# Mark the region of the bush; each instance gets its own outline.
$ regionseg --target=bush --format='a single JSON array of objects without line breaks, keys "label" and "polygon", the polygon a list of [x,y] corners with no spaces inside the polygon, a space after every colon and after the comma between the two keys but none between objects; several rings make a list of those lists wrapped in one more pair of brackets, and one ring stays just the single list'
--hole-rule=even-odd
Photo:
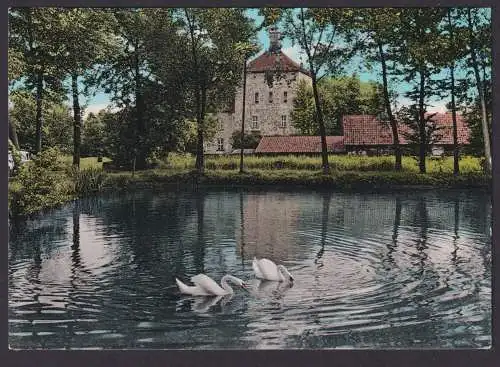
[{"label": "bush", "polygon": [[74,196],[74,186],[70,176],[67,173],[64,162],[59,159],[61,152],[53,147],[33,157],[31,161],[24,164],[20,169],[18,174],[9,185],[9,211],[13,216],[30,214],[46,208],[54,207],[72,199]]}]

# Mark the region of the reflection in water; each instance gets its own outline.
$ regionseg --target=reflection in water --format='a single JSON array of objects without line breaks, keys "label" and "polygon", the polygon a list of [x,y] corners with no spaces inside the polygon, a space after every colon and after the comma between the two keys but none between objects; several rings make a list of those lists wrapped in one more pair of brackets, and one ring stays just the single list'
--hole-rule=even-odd
[{"label": "reflection in water", "polygon": [[427,233],[429,222],[427,209],[425,199],[424,197],[420,197],[417,202],[415,214],[417,217],[415,222],[420,224],[420,235],[416,242],[416,246],[418,253],[419,257],[418,276],[422,276],[425,270],[425,261],[428,256],[425,250],[428,249],[427,243],[428,237]]},{"label": "reflection in water", "polygon": [[[9,246],[9,344],[15,348],[199,348],[383,348],[488,347],[491,343],[491,247],[491,198],[483,193],[399,193],[395,196],[367,194],[255,192],[200,192],[180,192],[155,193],[147,191],[126,195],[111,195],[76,202],[12,230]],[[173,277],[188,278],[200,271],[217,279],[229,273],[252,283],[250,291],[238,289],[232,297],[180,297]],[[295,277],[293,286],[276,282],[262,282],[254,278],[250,262],[254,256],[267,257],[286,266]]]},{"label": "reflection in water", "polygon": [[398,234],[401,221],[401,216],[402,206],[401,199],[398,195],[395,198],[395,211],[393,228],[392,233],[392,241],[387,243],[387,248],[388,250],[386,256],[387,257],[386,261],[389,266],[387,270],[389,270],[396,264],[392,255],[397,249]]},{"label": "reflection in water", "polygon": [[197,193],[195,199],[196,203],[197,221],[197,242],[195,246],[195,251],[194,255],[195,267],[197,273],[204,273],[204,253],[205,249],[204,228],[204,197],[201,193]]},{"label": "reflection in water", "polygon": [[223,308],[234,298],[233,294],[230,294],[222,296],[211,296],[186,297],[184,296],[178,301],[176,310],[179,311],[186,309],[186,305],[189,304],[190,308],[193,312],[202,313],[206,313],[210,311],[214,306],[219,305]]},{"label": "reflection in water", "polygon": [[322,267],[323,263],[320,260],[323,255],[325,248],[329,216],[329,212],[331,197],[331,193],[328,192],[323,194],[322,216],[321,225],[322,223],[321,232],[321,247],[316,256],[315,264],[318,264],[318,268]]},{"label": "reflection in water", "polygon": [[240,214],[240,236],[239,240],[241,245],[240,254],[242,267],[244,268],[245,263],[244,261],[246,257],[245,256],[245,241],[244,243],[245,233],[244,208],[243,197],[243,193],[241,190],[239,194]]},{"label": "reflection in water", "polygon": [[454,204],[454,230],[453,245],[452,258],[452,262],[456,267],[457,263],[457,256],[458,246],[457,242],[459,238],[459,232],[458,234],[459,228],[459,199],[455,197]]}]

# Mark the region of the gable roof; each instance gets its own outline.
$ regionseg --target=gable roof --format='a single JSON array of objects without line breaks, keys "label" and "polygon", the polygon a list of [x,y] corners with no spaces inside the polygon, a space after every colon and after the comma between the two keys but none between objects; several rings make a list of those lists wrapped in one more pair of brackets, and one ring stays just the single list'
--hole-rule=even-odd
[{"label": "gable roof", "polygon": [[276,52],[267,51],[250,62],[247,66],[247,72],[251,72],[255,73],[259,72],[263,72],[271,70],[281,69],[283,71],[289,72],[298,71],[306,75],[310,76],[310,73],[293,60],[280,50]]},{"label": "gable roof", "polygon": [[[263,136],[260,141],[259,144],[255,150],[255,153],[321,153],[321,140],[320,136]],[[340,136],[326,136],[328,152],[344,152],[344,142],[343,144],[344,137]]]},{"label": "gable roof", "polygon": [[[343,117],[344,145],[389,145],[393,144],[392,130],[389,122],[383,122],[373,115],[347,115]],[[436,144],[449,145],[453,144],[453,125],[451,113],[439,113],[433,116],[433,120],[440,129],[437,133],[440,137]],[[470,131],[465,121],[461,115],[457,114],[457,126],[458,140],[459,144],[469,144]],[[404,135],[412,132],[411,128],[405,124],[398,123],[398,127],[399,139],[401,144],[408,144],[409,142]]]}]

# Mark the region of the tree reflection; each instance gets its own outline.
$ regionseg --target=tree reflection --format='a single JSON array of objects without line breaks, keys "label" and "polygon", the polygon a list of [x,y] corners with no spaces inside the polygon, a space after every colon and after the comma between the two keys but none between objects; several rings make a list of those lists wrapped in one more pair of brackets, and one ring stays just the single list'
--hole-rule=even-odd
[{"label": "tree reflection", "polygon": [[420,196],[417,202],[415,211],[417,219],[417,221],[420,225],[420,235],[416,242],[416,248],[419,255],[419,268],[418,275],[421,276],[424,274],[425,268],[425,261],[428,256],[426,252],[428,248],[427,239],[428,241],[428,233],[429,219],[425,197],[424,196]]},{"label": "tree reflection", "polygon": [[72,243],[71,247],[72,271],[73,276],[75,275],[76,271],[80,268],[81,264],[80,249],[80,216],[79,203],[78,201],[74,203],[73,216],[73,224]]},{"label": "tree reflection", "polygon": [[194,245],[194,265],[197,273],[204,273],[205,251],[204,221],[205,213],[204,214],[205,196],[202,191],[197,191],[195,194],[195,198],[197,218],[197,238]]},{"label": "tree reflection", "polygon": [[460,217],[459,208],[459,197],[455,197],[454,202],[454,228],[453,247],[452,256],[451,260],[454,266],[457,266],[457,256],[458,246],[457,242],[459,237],[459,221]]},{"label": "tree reflection", "polygon": [[321,246],[316,256],[314,263],[318,265],[318,268],[321,268],[323,266],[323,262],[321,260],[324,252],[328,229],[329,213],[331,198],[332,194],[329,192],[325,192],[322,196],[322,212],[321,235]]},{"label": "tree reflection", "polygon": [[245,261],[245,240],[244,235],[245,237],[245,222],[243,202],[243,193],[244,192],[240,191],[239,195],[240,221],[240,239],[241,247],[240,251],[241,261],[243,269],[244,271]]},{"label": "tree reflection", "polygon": [[[395,212],[393,228],[392,235],[392,242],[387,242],[387,247],[388,251],[386,255],[386,262],[393,266],[395,265],[393,254],[397,249],[398,245],[399,227],[400,227],[402,206],[401,199],[399,196],[396,196],[395,201]],[[386,269],[389,270],[391,269]]]}]

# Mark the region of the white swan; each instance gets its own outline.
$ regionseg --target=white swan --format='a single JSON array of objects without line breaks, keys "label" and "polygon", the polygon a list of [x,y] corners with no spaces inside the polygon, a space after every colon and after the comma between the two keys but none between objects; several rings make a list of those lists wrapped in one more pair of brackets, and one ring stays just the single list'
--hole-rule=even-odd
[{"label": "white swan", "polygon": [[283,265],[277,265],[272,261],[268,259],[264,258],[258,260],[255,256],[252,262],[252,267],[257,278],[267,280],[283,282],[288,281],[293,282],[294,278]]},{"label": "white swan", "polygon": [[189,286],[180,281],[179,279],[175,278],[177,284],[181,293],[196,296],[221,296],[234,293],[233,289],[229,285],[227,282],[230,281],[239,286],[243,288],[246,288],[244,281],[236,277],[230,275],[226,275],[221,279],[221,283],[222,287],[217,284],[213,279],[204,274],[198,274],[198,275],[191,277],[191,282],[195,284],[194,286]]}]

